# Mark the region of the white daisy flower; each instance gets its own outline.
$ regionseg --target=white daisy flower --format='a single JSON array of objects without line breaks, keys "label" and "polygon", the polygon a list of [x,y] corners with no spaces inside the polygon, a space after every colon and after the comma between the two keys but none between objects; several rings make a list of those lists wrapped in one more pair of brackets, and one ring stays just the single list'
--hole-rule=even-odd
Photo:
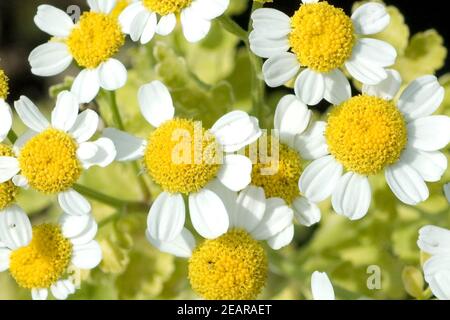
[{"label": "white daisy flower", "polygon": [[277,87],[295,79],[295,94],[308,105],[316,105],[323,99],[335,104],[342,100],[351,96],[351,88],[348,80],[341,70],[345,66],[346,70],[356,79],[367,85],[375,85],[387,78],[387,74],[384,68],[394,64],[397,54],[395,48],[385,42],[376,39],[360,37],[380,32],[390,24],[390,18],[383,4],[375,3],[367,3],[358,8],[350,18],[342,10],[331,5],[325,1],[313,0],[304,1],[292,18],[277,10],[268,8],[257,9],[252,13],[253,29],[249,38],[252,51],[257,55],[268,59],[263,66],[263,72],[266,83],[271,87]]},{"label": "white daisy flower", "polygon": [[0,214],[0,272],[8,270],[11,275],[20,287],[31,290],[33,300],[46,300],[49,289],[55,298],[63,300],[75,292],[75,285],[72,280],[68,278],[71,266],[81,269],[93,269],[99,264],[102,258],[102,253],[99,245],[94,239],[97,232],[97,224],[91,215],[77,216],[63,214],[58,224],[49,223],[32,226],[29,219],[23,210],[17,206],[13,206],[8,212]]},{"label": "white daisy flower", "polygon": [[32,73],[39,76],[55,76],[68,68],[73,60],[83,69],[76,77],[71,89],[78,97],[81,103],[88,103],[94,99],[101,88],[111,91],[118,89],[125,85],[127,78],[127,71],[123,64],[113,57],[125,43],[125,36],[117,18],[110,14],[116,4],[116,0],[88,0],[91,11],[83,13],[78,23],[74,24],[69,16],[65,12],[50,5],[40,5],[34,20],[38,28],[54,37],[48,42],[39,46],[32,51],[29,57]]},{"label": "white daisy flower", "polygon": [[431,255],[431,257],[424,263],[423,268],[426,282],[428,283],[434,295],[441,300],[450,300],[450,230],[434,226],[426,226],[420,229],[419,234],[418,245],[421,250]]},{"label": "white daisy flower", "polygon": [[[222,158],[222,150],[226,152],[234,152],[257,140],[261,134],[258,124],[258,120],[241,111],[230,112],[218,120],[210,130],[203,128],[200,122],[174,117],[175,111],[169,90],[160,81],[155,81],[140,88],[138,95],[141,111],[145,119],[156,129],[146,141],[115,129],[109,128],[104,131],[104,135],[112,140],[117,148],[117,161],[128,161],[142,159],[144,167],[150,176],[163,190],[153,203],[149,215],[150,233],[153,238],[168,241],[174,240],[182,232],[185,221],[185,206],[183,195],[189,196],[189,206],[191,219],[200,234],[207,238],[214,238],[226,232],[228,225],[214,223],[218,221],[227,221],[228,217],[225,207],[221,199],[208,185],[217,179],[230,189],[236,191],[242,190],[250,183],[252,166],[251,161],[243,155],[227,154]],[[198,224],[205,222],[217,228],[212,232],[205,233]]]},{"label": "white daisy flower", "polygon": [[34,189],[45,194],[57,194],[60,206],[67,214],[80,215],[88,214],[91,210],[90,204],[84,197],[72,189],[84,170],[96,165],[101,167],[105,167],[115,160],[116,152],[113,142],[106,138],[101,138],[93,142],[88,141],[95,133],[98,127],[99,117],[94,111],[88,109],[79,114],[79,102],[73,94],[67,91],[63,91],[58,95],[56,105],[51,116],[51,123],[46,119],[35,105],[27,97],[23,96],[14,104],[17,113],[23,122],[30,130],[17,140],[13,148],[14,154],[0,157],[0,184],[11,179],[16,186],[26,188],[30,186]]},{"label": "white daisy flower", "polygon": [[[268,149],[267,152],[260,152],[258,161],[253,164],[252,177],[252,185],[258,186],[263,188],[267,197],[273,198],[274,197],[281,198],[294,210],[295,216],[298,222],[306,226],[310,226],[320,221],[321,217],[321,212],[317,205],[301,195],[298,185],[298,181],[303,169],[303,163],[302,154],[296,149],[296,141],[304,134],[310,123],[312,113],[305,104],[300,101],[295,95],[286,95],[279,102],[275,111],[274,124],[275,132],[277,136],[272,135],[270,140],[260,138],[259,145],[259,149]],[[279,139],[279,143],[274,143],[274,139]],[[309,139],[305,135],[302,139]]]},{"label": "white daisy flower", "polygon": [[[225,194],[224,200],[226,204],[228,215],[227,219],[203,220],[197,230],[203,230],[202,234],[216,234],[215,229],[224,229],[226,233],[217,237],[209,237],[197,245],[192,233],[185,228],[173,241],[164,241],[156,240],[151,234],[151,228],[148,229],[146,235],[150,243],[162,251],[180,257],[189,259],[188,271],[192,289],[203,298],[211,300],[244,300],[256,299],[266,283],[268,271],[268,259],[261,241],[267,241],[270,247],[276,250],[291,243],[294,233],[294,227],[292,223],[293,211],[279,198],[266,199],[262,189],[251,186],[237,196],[234,192],[224,190]],[[215,188],[225,188],[216,183]],[[258,193],[258,198],[249,195]],[[212,214],[214,209],[207,213]]]},{"label": "white daisy flower", "polygon": [[327,123],[320,122],[315,126],[321,129],[310,133],[309,139],[299,139],[299,147],[302,155],[309,154],[314,161],[304,170],[299,182],[300,190],[310,200],[316,202],[323,201],[331,195],[333,208],[336,212],[354,220],[360,219],[366,215],[371,203],[371,189],[368,177],[384,172],[389,187],[399,200],[408,205],[416,205],[430,197],[426,182],[439,182],[447,167],[447,159],[439,150],[445,147],[450,141],[450,118],[442,115],[432,115],[439,107],[444,97],[444,90],[434,76],[424,76],[412,82],[404,91],[396,103],[393,99],[402,84],[399,73],[393,70],[388,70],[388,78],[376,86],[364,86],[362,95],[354,97],[333,108],[329,114]]},{"label": "white daisy flower", "polygon": [[444,185],[444,193],[446,197],[448,202],[450,203],[450,183],[448,183]]},{"label": "white daisy flower", "polygon": [[335,300],[335,295],[333,286],[327,274],[323,272],[316,271],[312,274],[311,281],[311,285],[312,295],[314,300]]},{"label": "white daisy flower", "polygon": [[208,33],[210,29],[212,20],[220,16],[225,12],[229,5],[230,0],[141,0],[131,4],[119,15],[119,20],[125,33],[129,34],[133,41],[139,41],[143,44],[149,43],[156,33],[163,36],[170,34],[176,27],[178,16],[180,19],[183,33],[188,42],[197,42],[204,38]]}]

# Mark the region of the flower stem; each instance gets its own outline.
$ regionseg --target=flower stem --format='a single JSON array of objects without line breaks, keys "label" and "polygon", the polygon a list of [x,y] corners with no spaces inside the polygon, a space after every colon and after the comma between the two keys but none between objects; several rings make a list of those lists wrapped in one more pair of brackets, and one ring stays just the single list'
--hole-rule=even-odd
[{"label": "flower stem", "polygon": [[218,18],[218,19],[224,28],[224,29],[238,37],[241,40],[247,44],[248,42],[248,32],[246,31],[241,27],[230,17],[226,15],[222,15],[222,16]]},{"label": "flower stem", "polygon": [[111,91],[109,92],[108,93],[109,98],[109,102],[111,109],[112,113],[114,122],[117,127],[118,128],[123,131],[125,129],[119,110],[117,102],[116,95],[115,91]]},{"label": "flower stem", "polygon": [[8,138],[11,143],[14,144],[16,142],[18,137],[16,133],[11,129],[8,134]]},{"label": "flower stem", "polygon": [[74,189],[81,194],[87,197],[100,202],[119,209],[142,210],[147,210],[147,204],[143,202],[128,201],[120,199],[101,193],[97,191],[81,185],[74,185]]}]

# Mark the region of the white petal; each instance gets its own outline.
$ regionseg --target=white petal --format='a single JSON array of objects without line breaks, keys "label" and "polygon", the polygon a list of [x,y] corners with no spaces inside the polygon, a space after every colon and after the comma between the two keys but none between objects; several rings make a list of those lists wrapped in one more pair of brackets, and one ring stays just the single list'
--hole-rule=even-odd
[{"label": "white petal", "polygon": [[277,87],[283,85],[295,77],[300,69],[300,65],[295,55],[289,52],[282,53],[272,56],[267,59],[263,65],[262,69],[265,81],[269,87]]},{"label": "white petal", "polygon": [[232,111],[221,117],[213,126],[210,131],[216,138],[218,142],[223,148],[225,152],[234,152],[256,141],[260,137],[261,133],[257,119],[249,116],[246,112],[240,111]]},{"label": "white petal", "polygon": [[230,0],[194,0],[191,5],[199,14],[203,18],[207,20],[211,20],[216,18],[222,15],[229,6]]},{"label": "white petal", "polygon": [[21,175],[17,175],[12,178],[12,182],[13,182],[15,186],[25,189],[27,189],[29,188],[29,184],[27,179],[23,176]]},{"label": "white petal", "polygon": [[7,248],[14,250],[24,246],[28,245],[32,238],[32,229],[30,221],[28,217],[22,209],[16,205],[12,205],[3,211],[0,215],[0,238]]},{"label": "white petal", "polygon": [[266,200],[264,190],[265,189],[253,186],[250,186],[240,192],[237,201],[236,210],[234,214],[234,220],[235,222],[234,227],[243,229],[248,232],[252,232],[262,220],[266,209]]},{"label": "white petal", "polygon": [[151,13],[147,20],[140,38],[140,43],[142,44],[146,44],[152,40],[156,32],[157,24],[157,18],[156,13]]},{"label": "white petal", "polygon": [[139,2],[132,3],[125,8],[119,16],[119,21],[122,27],[122,31],[127,34],[130,34],[133,21],[137,16],[139,13],[146,10],[141,1],[137,1]]},{"label": "white petal", "polygon": [[362,59],[352,58],[346,62],[345,65],[348,71],[351,75],[353,77],[364,84],[371,85],[375,85],[379,83],[387,78],[387,74],[386,70],[382,67],[374,64],[366,60]]},{"label": "white petal", "polygon": [[279,131],[281,141],[292,147],[296,136],[304,132],[308,126],[312,115],[312,113],[305,104],[298,99],[295,95],[285,95],[279,102],[276,109],[274,119],[274,128]]},{"label": "white petal", "polygon": [[326,123],[322,121],[314,122],[306,132],[296,138],[295,148],[300,152],[302,158],[306,160],[314,160],[322,157],[329,154],[328,148],[325,137]]},{"label": "white petal", "polygon": [[403,113],[408,121],[431,115],[440,107],[445,95],[445,90],[439,83],[436,76],[427,76],[421,77],[413,81],[405,90],[400,97],[398,103],[398,107]]},{"label": "white petal", "polygon": [[78,216],[87,215],[91,212],[91,206],[89,202],[80,194],[74,190],[70,189],[68,191],[62,192],[58,194],[58,201],[60,205],[64,212],[70,215]]},{"label": "white petal", "polygon": [[428,182],[438,182],[443,176],[448,165],[447,157],[442,153],[437,151],[433,152],[426,152],[422,151],[412,148],[408,148],[403,152],[401,161],[405,162],[409,165],[416,170],[423,179]]},{"label": "white petal", "polygon": [[32,138],[38,133],[32,130],[27,130],[25,133],[18,137],[18,138],[14,144],[13,149],[14,153],[16,154],[20,154],[20,149],[22,149],[25,144]]},{"label": "white petal", "polygon": [[156,199],[150,209],[147,221],[147,226],[151,237],[165,242],[169,242],[177,238],[183,229],[185,222],[185,206],[183,198],[181,194],[170,194],[166,192],[162,192]]},{"label": "white petal", "polygon": [[69,280],[60,280],[51,286],[51,291],[54,297],[58,300],[66,300],[69,295],[75,293],[75,285]]},{"label": "white petal", "polygon": [[7,103],[2,99],[0,99],[0,142],[4,141],[6,138],[12,126],[12,123],[13,117],[11,109]]},{"label": "white petal", "polygon": [[450,141],[450,117],[444,116],[427,116],[429,117],[420,118],[409,123],[407,127],[408,131],[408,144],[413,147],[425,151],[436,151],[445,148]]},{"label": "white petal", "polygon": [[127,78],[127,71],[124,65],[119,61],[115,59],[111,58],[109,60],[101,64],[98,71],[99,76],[99,80],[100,86],[106,90],[110,90],[111,91],[116,90],[122,87],[126,84]]},{"label": "white petal", "polygon": [[145,9],[137,13],[135,17],[132,21],[130,27],[130,37],[134,42],[139,41],[147,25],[147,23],[151,15],[153,15],[147,10]]},{"label": "white petal", "polygon": [[47,33],[55,37],[64,38],[68,37],[74,25],[70,17],[63,11],[59,9],[49,5],[40,5],[34,18],[34,21],[38,28]]},{"label": "white petal", "polygon": [[385,177],[390,188],[399,200],[408,205],[416,205],[428,199],[429,195],[429,191],[423,179],[413,168],[406,164],[400,162],[387,168],[385,172]]},{"label": "white petal", "polygon": [[146,232],[146,236],[149,242],[159,250],[166,253],[172,254],[178,257],[185,258],[189,258],[191,256],[196,244],[195,240],[191,232],[184,227],[181,232],[173,241],[167,242],[159,240],[152,238],[148,230]]},{"label": "white petal", "polygon": [[80,103],[88,103],[92,101],[97,95],[100,89],[100,82],[99,78],[98,69],[83,69],[77,76],[74,80],[72,85],[71,90],[78,98]]},{"label": "white petal", "polygon": [[218,179],[215,179],[209,183],[206,187],[207,189],[211,190],[218,195],[224,204],[229,216],[229,229],[236,225],[237,218],[236,215],[236,211],[238,193],[231,190],[223,185]]},{"label": "white petal", "polygon": [[211,21],[203,18],[200,15],[193,7],[188,7],[182,10],[180,18],[184,35],[187,41],[193,43],[197,42],[204,38],[208,33],[211,27]]},{"label": "white petal", "polygon": [[286,37],[277,39],[273,39],[267,38],[265,34],[254,30],[249,34],[250,47],[253,53],[260,57],[267,58],[277,55],[281,54],[288,51],[290,47],[289,41]]},{"label": "white petal", "polygon": [[[82,232],[76,236],[70,238],[70,241],[74,247],[76,246],[80,246],[85,245],[89,243],[94,240],[97,234],[98,228],[96,221],[92,218]],[[81,218],[81,216],[74,216],[74,218]]]},{"label": "white petal", "polygon": [[84,269],[92,269],[96,267],[100,263],[102,259],[102,252],[99,244],[95,241],[92,241],[84,245],[79,245],[73,246],[72,262],[77,268]]},{"label": "white petal", "polygon": [[28,59],[31,66],[31,72],[36,75],[45,77],[57,75],[67,69],[71,63],[73,58],[70,53],[66,44],[59,42],[48,42],[37,47],[31,52]]},{"label": "white petal", "polygon": [[322,201],[329,197],[334,191],[343,172],[343,166],[335,160],[333,156],[327,156],[312,162],[305,170],[302,174],[299,181],[299,188],[303,195],[311,201],[317,203]]},{"label": "white petal", "polygon": [[48,289],[44,288],[43,289],[39,289],[33,288],[31,292],[33,301],[34,300],[47,300],[48,296]]},{"label": "white petal", "polygon": [[371,2],[360,6],[352,15],[352,19],[356,34],[365,35],[375,34],[382,31],[389,25],[390,21],[390,16],[387,11],[385,6],[382,4]]},{"label": "white petal", "polygon": [[163,123],[173,118],[175,113],[175,109],[173,103],[169,90],[161,81],[153,81],[151,83],[141,86],[138,93],[138,98],[141,112],[145,119],[153,126],[157,128]]},{"label": "white petal", "polygon": [[419,238],[417,243],[420,249],[425,252],[432,255],[439,254],[450,254],[450,230],[445,229],[440,227],[430,225],[423,227],[419,230]]},{"label": "white petal", "polygon": [[379,97],[386,100],[393,100],[399,90],[402,83],[402,79],[400,74],[397,70],[389,69],[391,70],[386,70],[387,78],[376,85],[364,85],[362,91],[364,94],[372,96]]},{"label": "white petal", "polygon": [[320,1],[318,0],[301,0],[302,2],[302,3],[306,4],[311,3],[316,3]]},{"label": "white petal", "polygon": [[297,221],[304,226],[309,227],[321,221],[321,212],[318,206],[307,199],[303,197],[297,197],[292,204],[294,211],[294,215]]},{"label": "white petal", "polygon": [[218,195],[211,190],[205,188],[197,193],[190,194],[189,199],[189,207],[191,220],[194,227],[201,236],[207,239],[214,239],[227,232],[229,225],[229,218],[224,204]]},{"label": "white petal", "polygon": [[108,14],[113,10],[116,5],[116,0],[87,0],[88,4],[92,11],[93,11],[101,13]]},{"label": "white petal", "polygon": [[224,155],[224,162],[218,173],[218,179],[228,188],[233,191],[239,191],[247,187],[251,180],[252,163],[248,158],[242,155]]},{"label": "white petal", "polygon": [[292,242],[294,235],[294,226],[295,225],[291,224],[282,231],[273,237],[269,239],[268,240],[268,244],[272,249],[277,250],[278,250],[288,245]]},{"label": "white petal", "polygon": [[0,273],[9,269],[11,250],[7,248],[4,248],[0,247]]},{"label": "white petal", "polygon": [[72,137],[76,139],[78,143],[82,143],[90,139],[94,135],[97,130],[99,123],[99,117],[97,113],[93,110],[87,109],[78,115],[76,120],[73,126],[69,132],[71,133]]},{"label": "white petal", "polygon": [[444,185],[444,193],[446,197],[448,202],[450,203],[450,183],[446,183],[448,184]]},{"label": "white petal", "polygon": [[314,300],[335,300],[335,296],[333,287],[331,282],[327,274],[322,272],[315,271],[312,275],[311,280],[311,285],[312,295]]},{"label": "white petal", "polygon": [[169,35],[175,28],[177,20],[176,19],[176,15],[174,14],[168,14],[168,15],[160,17],[160,19],[157,25],[156,29],[156,33],[163,36]]},{"label": "white petal", "polygon": [[436,273],[429,281],[429,285],[431,290],[436,297],[441,300],[450,300],[450,278],[448,269],[447,269],[442,272]]},{"label": "white petal", "polygon": [[345,216],[351,220],[358,220],[364,217],[368,212],[371,202],[371,188],[367,177],[362,176],[352,172],[348,172],[341,177],[332,195],[332,204],[335,211],[339,214]]},{"label": "white petal", "polygon": [[367,38],[363,38],[358,40],[353,49],[352,57],[357,60],[364,60],[368,63],[375,65],[373,66],[385,67],[393,65],[395,62],[397,55],[396,49],[391,45],[386,42],[377,39]]},{"label": "white petal", "polygon": [[279,198],[271,198],[267,199],[266,206],[266,211],[262,220],[260,223],[251,233],[254,239],[259,240],[267,240],[275,236],[286,228],[292,224],[293,216],[293,210],[287,206],[283,200]]},{"label": "white petal", "polygon": [[351,87],[349,81],[343,73],[338,69],[337,69],[323,75],[325,82],[325,87],[324,98],[329,102],[335,105],[338,105],[347,100],[351,98]]},{"label": "white petal", "polygon": [[0,156],[0,183],[3,183],[7,181],[12,179],[20,170],[19,163],[17,159],[13,157],[10,157]]},{"label": "white petal", "polygon": [[251,16],[252,21],[254,29],[260,33],[265,34],[267,38],[275,39],[284,37],[288,35],[291,31],[291,20],[289,16],[278,10],[269,8],[262,8],[254,11]]},{"label": "white petal", "polygon": [[306,105],[316,105],[324,98],[325,92],[325,79],[323,75],[309,69],[306,69],[300,73],[296,80],[295,85],[295,93],[299,99],[303,101]]},{"label": "white petal", "polygon": [[145,152],[146,146],[146,141],[142,139],[133,136],[125,132],[112,128],[108,128],[103,131],[103,136],[104,136],[112,140],[115,146],[117,154],[115,159],[118,161],[132,161],[137,160],[143,157]]},{"label": "white petal", "polygon": [[[93,166],[106,167],[114,161],[116,157],[116,150],[113,141],[108,138],[100,138],[93,142],[85,142],[82,144],[91,144],[96,145],[97,149],[95,154],[88,158],[78,158],[82,161],[83,168],[88,169]],[[77,151],[77,156],[81,155]]]},{"label": "white petal", "polygon": [[87,230],[89,225],[93,222],[95,222],[94,218],[90,215],[84,215],[78,216],[67,214],[63,214],[60,219],[59,223],[64,237],[68,239],[76,237],[82,234]]},{"label": "white petal", "polygon": [[77,97],[69,91],[63,91],[58,94],[56,105],[52,113],[51,117],[52,127],[62,130],[66,132],[70,130],[74,125],[78,115],[79,107],[79,103]]},{"label": "white petal", "polygon": [[21,96],[19,100],[15,102],[15,108],[17,113],[22,121],[27,127],[36,132],[40,132],[48,128],[50,125],[46,118],[42,114],[33,102],[25,96]]}]

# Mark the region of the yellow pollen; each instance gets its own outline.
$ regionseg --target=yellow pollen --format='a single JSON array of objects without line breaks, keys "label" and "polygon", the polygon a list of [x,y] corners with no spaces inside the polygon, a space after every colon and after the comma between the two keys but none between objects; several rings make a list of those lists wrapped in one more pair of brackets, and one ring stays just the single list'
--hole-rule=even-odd
[{"label": "yellow pollen", "polygon": [[268,264],[265,249],[244,230],[232,230],[218,238],[213,240],[206,240],[195,249],[189,261],[189,277],[192,288],[197,294],[206,299],[211,300],[252,300],[257,298],[266,283],[268,268]]},{"label": "yellow pollen", "polygon": [[66,190],[73,186],[80,176],[82,172],[81,164],[77,158],[76,153],[78,146],[74,139],[64,132],[59,130],[50,128],[35,136],[26,143],[20,152],[19,159],[19,163],[22,175],[26,177],[31,187],[45,194],[52,194],[61,192]]},{"label": "yellow pollen", "polygon": [[162,190],[172,193],[182,193],[187,194],[198,191],[208,184],[211,180],[215,178],[220,167],[219,163],[220,149],[216,141],[215,137],[202,127],[200,123],[184,119],[173,119],[164,123],[151,134],[148,140],[148,146],[144,158],[144,165],[152,179],[164,189]]},{"label": "yellow pollen", "polygon": [[143,5],[150,10],[157,13],[162,16],[174,13],[177,14],[183,9],[189,6],[192,2],[192,0],[143,0]]},{"label": "yellow pollen", "polygon": [[334,108],[329,114],[325,135],[330,152],[348,171],[352,171],[362,175],[374,175],[380,172],[386,167],[397,162],[407,143],[407,130],[404,118],[394,103],[377,97],[361,95],[353,98]]},{"label": "yellow pollen", "polygon": [[4,71],[0,69],[0,99],[6,99],[9,93],[9,79],[6,75]]},{"label": "yellow pollen", "polygon": [[91,69],[98,67],[103,62],[114,56],[125,43],[125,36],[122,32],[117,18],[111,15],[93,12],[85,12],[81,17],[79,22],[67,39],[67,44],[73,57],[79,66]]},{"label": "yellow pollen", "polygon": [[272,150],[271,144],[268,144],[268,149],[267,151],[268,159],[272,159],[272,152],[278,152],[278,165],[275,163],[276,159],[269,161],[260,160],[255,164],[253,165],[252,174],[252,184],[263,188],[267,198],[277,197],[285,200],[287,204],[291,204],[300,194],[298,184],[299,179],[303,169],[300,156],[298,152],[283,144],[279,144],[279,147]]},{"label": "yellow pollen", "polygon": [[10,273],[18,284],[20,286],[27,289],[40,288],[48,288],[62,277],[67,270],[71,260],[72,252],[72,244],[63,235],[59,226],[51,224],[44,224],[33,227],[33,234],[31,242],[25,247],[20,248],[12,252],[10,258]]},{"label": "yellow pollen", "polygon": [[[0,183],[0,210],[4,209],[14,202],[17,196],[19,191],[18,187],[14,185],[12,181],[7,181],[3,183]],[[10,146],[2,144],[0,144],[0,156],[6,156],[10,157],[14,156],[13,150]]]},{"label": "yellow pollen", "polygon": [[342,66],[351,55],[355,40],[353,24],[350,17],[347,16],[342,9],[332,6],[325,1],[320,3],[302,4],[291,20],[292,30],[289,39],[292,51],[296,54],[300,64],[318,72],[328,72],[333,70]]}]

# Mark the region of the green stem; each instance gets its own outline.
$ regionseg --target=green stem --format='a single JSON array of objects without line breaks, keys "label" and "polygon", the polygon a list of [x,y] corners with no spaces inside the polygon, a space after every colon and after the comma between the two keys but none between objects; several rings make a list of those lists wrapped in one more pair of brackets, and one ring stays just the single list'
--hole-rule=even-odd
[{"label": "green stem", "polygon": [[143,196],[145,202],[150,202],[152,197],[151,198],[151,194],[147,184],[143,176],[142,176],[140,168],[138,163],[133,161],[132,166],[135,173],[142,192]]},{"label": "green stem", "polygon": [[225,29],[236,36],[241,40],[247,44],[249,40],[248,39],[248,32],[246,31],[241,27],[230,17],[226,15],[222,15],[222,16],[218,18],[218,19],[224,28]]},{"label": "green stem", "polygon": [[117,102],[116,95],[115,91],[110,91],[109,93],[108,91],[109,101],[113,117],[113,120],[115,124],[120,130],[124,131],[125,129],[119,110]]},{"label": "green stem", "polygon": [[143,210],[147,209],[146,203],[142,202],[128,201],[120,199],[101,193],[97,191],[81,185],[76,184],[74,187],[75,190],[81,194],[87,197],[100,202],[119,209]]},{"label": "green stem", "polygon": [[17,141],[18,137],[16,133],[11,129],[8,134],[8,138],[11,143],[13,144]]}]

